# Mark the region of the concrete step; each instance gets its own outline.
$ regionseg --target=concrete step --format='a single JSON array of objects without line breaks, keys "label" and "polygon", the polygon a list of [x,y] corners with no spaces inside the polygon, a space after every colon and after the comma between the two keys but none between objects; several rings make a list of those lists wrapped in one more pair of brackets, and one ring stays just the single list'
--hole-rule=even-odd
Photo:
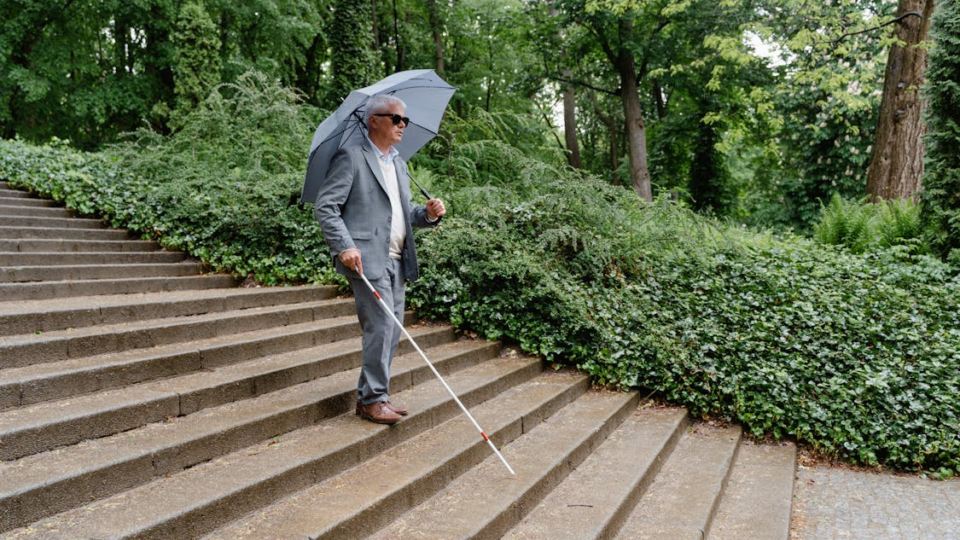
[{"label": "concrete step", "polygon": [[130,279],[150,277],[177,277],[198,275],[202,273],[204,266],[195,260],[171,263],[125,264],[115,265],[87,265],[51,266],[0,267],[0,283],[24,283],[54,281],[75,280]]},{"label": "concrete step", "polygon": [[544,496],[586,458],[637,406],[639,397],[635,393],[589,392],[502,450],[504,457],[516,471],[516,476],[509,475],[497,458],[492,456],[455,480],[438,493],[371,536],[371,539],[415,538],[432,539],[477,538],[499,538],[535,507]]},{"label": "concrete step", "polygon": [[120,229],[85,229],[45,227],[25,227],[3,226],[0,219],[0,238],[9,239],[54,239],[77,240],[121,240],[130,238],[128,231]]},{"label": "concrete step", "polygon": [[[333,369],[348,369],[359,364],[359,342],[353,342],[326,346],[301,354],[281,355],[252,365],[246,363],[239,367],[224,367],[212,375],[207,371],[195,371],[175,378],[157,380],[106,391],[9,409],[0,413],[0,438],[4,443],[0,448],[0,460],[13,459],[76,443],[87,438],[103,437],[173,416],[180,416],[239,399],[246,399],[286,381],[313,376],[321,376]],[[330,365],[320,370],[310,356],[325,358]],[[444,332],[427,337],[440,340],[447,336]],[[271,367],[274,360],[284,367],[281,371]]]},{"label": "concrete step", "polygon": [[344,329],[353,328],[357,324],[353,299],[338,299],[287,305],[271,306],[132,322],[30,334],[21,334],[0,337],[0,369],[13,368],[110,353],[115,353],[235,334],[257,330],[274,328],[321,320],[330,319],[332,324],[344,324]]},{"label": "concrete step", "polygon": [[27,198],[32,196],[29,192],[4,188],[0,188],[0,199],[7,198]]},{"label": "concrete step", "polygon": [[0,224],[7,227],[36,227],[59,228],[100,229],[107,227],[105,222],[101,219],[82,218],[74,217],[66,218],[23,216],[5,216],[0,219]]},{"label": "concrete step", "polygon": [[[130,538],[151,539],[194,538],[248,512],[324,479],[451,418],[459,412],[452,400],[436,381],[430,380],[410,391],[395,393],[393,397],[405,401],[411,408],[411,414],[396,426],[376,425],[357,418],[351,411],[311,426],[318,421],[317,395],[323,395],[320,386],[325,380],[316,382],[317,388],[310,388],[310,383],[300,388],[304,420],[296,423],[309,426],[283,435],[278,434],[277,421],[263,424],[277,434],[271,435],[259,434],[259,440],[275,438],[106,498],[34,523],[28,527],[9,531],[0,538]],[[539,361],[527,358],[498,358],[457,372],[447,380],[467,406],[483,402],[535,376],[542,369]],[[340,408],[351,410],[355,396],[355,376],[341,380],[338,386],[350,389],[341,395]],[[25,507],[19,504],[0,516],[9,516],[6,524],[32,520],[12,513]],[[159,460],[159,467],[169,467],[163,460]]]},{"label": "concrete step", "polygon": [[24,253],[45,253],[49,252],[70,253],[117,252],[153,252],[161,249],[157,242],[129,238],[124,240],[116,241],[41,239],[22,240],[18,239],[0,239],[0,251],[7,253],[19,252]]},{"label": "concrete step", "polygon": [[196,260],[186,260],[177,262],[167,263],[94,264],[88,265],[23,266],[19,267],[0,267],[0,282],[15,283],[21,283],[51,281],[117,279],[130,279],[150,277],[177,277],[197,275],[202,273],[204,266]]},{"label": "concrete step", "polygon": [[14,207],[38,207],[55,208],[62,206],[58,203],[51,200],[31,198],[26,198],[30,195],[26,195],[23,197],[0,197],[0,206]]},{"label": "concrete step", "polygon": [[582,540],[612,538],[667,459],[684,431],[687,415],[684,409],[639,408],[520,523],[505,535],[504,539]]},{"label": "concrete step", "polygon": [[702,540],[707,535],[736,454],[741,435],[741,428],[716,428],[703,424],[697,424],[687,430],[654,482],[648,489],[625,522],[616,538],[620,540]]},{"label": "concrete step", "polygon": [[[184,316],[331,299],[337,295],[336,287],[328,286],[318,287],[297,287],[241,288],[84,297],[62,298],[43,300],[0,303],[0,336],[52,331],[106,324]],[[176,252],[156,252],[157,255],[184,255]]]},{"label": "concrete step", "polygon": [[86,296],[144,293],[168,291],[200,290],[230,288],[235,286],[236,281],[231,275],[207,275],[180,277],[166,277],[90,280],[60,281],[37,283],[0,283],[0,300],[5,301],[17,301]]},{"label": "concrete step", "polygon": [[779,446],[742,443],[739,449],[728,483],[707,540],[736,540],[748,538],[758,540],[788,540],[790,536],[790,523],[794,482],[796,471],[796,446],[790,443]]},{"label": "concrete step", "polygon": [[0,223],[1,225],[6,217],[38,217],[67,218],[77,216],[76,212],[67,208],[59,207],[24,205],[21,199],[13,200],[0,200]]},{"label": "concrete step", "polygon": [[[489,447],[466,417],[459,415],[445,423],[317,485],[312,486],[211,533],[205,540],[254,540],[266,538],[361,538],[387,524],[402,513],[427,498],[457,477],[478,464],[491,454]],[[585,392],[587,385],[586,377],[571,372],[544,374],[530,382],[512,389],[492,400],[478,406],[471,412],[490,438],[499,446],[508,444],[535,427]],[[352,486],[345,494],[343,486]],[[322,507],[323,512],[313,511]]]},{"label": "concrete step", "polygon": [[173,251],[150,251],[146,252],[103,252],[81,253],[53,252],[44,253],[14,252],[0,252],[0,267],[47,266],[104,265],[131,264],[171,263],[183,261],[188,257],[185,253]]},{"label": "concrete step", "polygon": [[[78,396],[202,370],[209,370],[264,357],[285,354],[291,355],[290,359],[279,360],[283,363],[293,362],[287,371],[293,374],[306,369],[312,374],[311,361],[325,356],[317,356],[312,348],[340,340],[337,351],[343,350],[344,360],[355,361],[359,356],[359,338],[352,338],[357,327],[353,319],[346,317],[217,337],[158,347],[102,355],[12,369],[0,370],[0,410]],[[416,336],[434,344],[454,339],[453,330],[446,326],[412,327],[408,329]],[[401,351],[407,346],[402,340]]]},{"label": "concrete step", "polygon": [[[165,423],[148,425],[133,431],[27,457],[0,465],[6,484],[0,491],[0,511],[18,506],[30,510],[19,515],[22,524],[105,497],[258,442],[342,413],[348,398],[354,396],[357,369],[343,374],[338,373],[326,382],[298,386],[293,382],[277,388],[264,387],[265,393],[244,402],[236,402],[178,418]],[[456,343],[448,342],[429,349],[439,368],[446,373],[452,373],[483,362],[497,354],[499,344],[473,341]],[[401,356],[396,361],[397,393],[427,376],[420,357]],[[334,364],[327,358],[319,363]],[[266,392],[276,392],[276,396],[268,396]],[[6,523],[7,529],[18,525]],[[258,364],[270,363],[265,359]]]}]

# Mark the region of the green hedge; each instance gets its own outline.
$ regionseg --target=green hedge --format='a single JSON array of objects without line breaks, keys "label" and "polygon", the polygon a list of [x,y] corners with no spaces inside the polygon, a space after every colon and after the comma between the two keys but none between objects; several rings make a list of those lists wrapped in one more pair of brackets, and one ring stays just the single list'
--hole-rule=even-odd
[{"label": "green hedge", "polygon": [[[798,237],[755,233],[709,220],[667,200],[642,205],[631,192],[579,176],[563,166],[562,156],[536,141],[545,139],[523,119],[475,116],[468,120],[449,117],[444,135],[420,154],[415,170],[423,184],[448,201],[451,212],[441,228],[418,232],[423,278],[409,287],[409,303],[424,315],[443,319],[491,338],[508,338],[549,361],[579,365],[600,384],[651,389],[696,414],[718,414],[738,421],[757,436],[796,437],[829,454],[870,465],[878,464],[948,476],[960,469],[960,282],[955,267],[896,247],[860,255]],[[38,148],[13,141],[0,142],[0,175],[12,182],[159,239],[166,246],[187,250],[215,266],[270,283],[301,282],[336,283],[323,240],[309,210],[295,203],[300,186],[304,152],[313,125],[291,97],[261,80],[245,88],[223,88],[179,134],[165,138],[145,132],[127,144],[100,154],[80,154],[59,143]]]},{"label": "green hedge", "polygon": [[[928,257],[915,264],[901,262],[896,251],[859,257],[797,238],[786,239],[717,230],[690,214],[687,233],[680,227],[651,228],[634,237],[651,247],[629,268],[607,257],[602,241],[591,244],[590,229],[579,229],[577,241],[553,242],[558,201],[571,202],[560,191],[518,208],[502,208],[476,220],[450,222],[443,232],[423,237],[423,277],[409,294],[420,311],[489,336],[517,338],[525,348],[552,360],[575,363],[600,383],[657,390],[670,401],[687,406],[693,414],[717,414],[737,420],[756,436],[795,437],[826,453],[864,464],[926,470],[947,477],[960,468],[960,283],[951,268]],[[643,209],[652,224],[681,220],[683,211],[666,202]]]},{"label": "green hedge", "polygon": [[257,73],[243,75],[237,84],[220,86],[189,118],[185,127],[169,138],[144,129],[128,136],[129,141],[100,153],[84,153],[71,149],[66,141],[54,141],[44,146],[32,146],[19,141],[3,141],[0,145],[0,174],[17,187],[23,187],[62,202],[84,214],[103,215],[113,226],[127,228],[170,249],[185,251],[209,264],[215,270],[253,277],[259,282],[269,285],[304,282],[345,284],[334,272],[328,250],[311,209],[298,203],[313,124],[307,113],[318,114],[296,105],[299,97]]}]

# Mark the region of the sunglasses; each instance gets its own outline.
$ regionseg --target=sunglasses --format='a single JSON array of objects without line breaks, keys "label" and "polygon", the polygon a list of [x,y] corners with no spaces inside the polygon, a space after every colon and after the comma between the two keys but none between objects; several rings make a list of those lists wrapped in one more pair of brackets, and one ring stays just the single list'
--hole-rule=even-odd
[{"label": "sunglasses", "polygon": [[371,116],[385,117],[389,117],[394,125],[398,125],[402,121],[405,126],[410,125],[410,121],[409,117],[402,116],[398,114],[392,114],[380,113],[378,114],[374,114]]}]

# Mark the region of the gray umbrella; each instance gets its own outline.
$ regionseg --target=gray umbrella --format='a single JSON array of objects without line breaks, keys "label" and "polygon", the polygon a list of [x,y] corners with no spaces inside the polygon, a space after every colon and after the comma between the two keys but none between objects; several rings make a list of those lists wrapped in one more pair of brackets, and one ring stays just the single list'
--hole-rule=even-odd
[{"label": "gray umbrella", "polygon": [[314,203],[321,184],[324,179],[333,155],[339,148],[362,141],[366,137],[365,106],[368,99],[374,95],[383,94],[396,96],[406,103],[405,115],[411,118],[410,125],[406,126],[402,140],[396,147],[401,157],[407,160],[435,136],[447,105],[456,89],[444,81],[432,70],[409,70],[393,74],[370,86],[351,92],[337,110],[320,124],[315,133],[311,146],[306,176],[300,201]]}]

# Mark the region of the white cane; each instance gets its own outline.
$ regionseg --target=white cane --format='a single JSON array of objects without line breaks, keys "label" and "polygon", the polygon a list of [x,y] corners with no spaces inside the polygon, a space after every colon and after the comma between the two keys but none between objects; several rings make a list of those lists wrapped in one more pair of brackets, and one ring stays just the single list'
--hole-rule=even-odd
[{"label": "white cane", "polygon": [[406,329],[390,308],[386,304],[364,274],[360,273],[360,276],[369,288],[376,298],[379,304],[390,316],[396,323],[419,354],[449,393],[460,408],[473,424],[480,433],[481,437],[488,443],[491,448],[511,474],[515,475],[514,471],[490,439],[464,405],[455,394]]}]

